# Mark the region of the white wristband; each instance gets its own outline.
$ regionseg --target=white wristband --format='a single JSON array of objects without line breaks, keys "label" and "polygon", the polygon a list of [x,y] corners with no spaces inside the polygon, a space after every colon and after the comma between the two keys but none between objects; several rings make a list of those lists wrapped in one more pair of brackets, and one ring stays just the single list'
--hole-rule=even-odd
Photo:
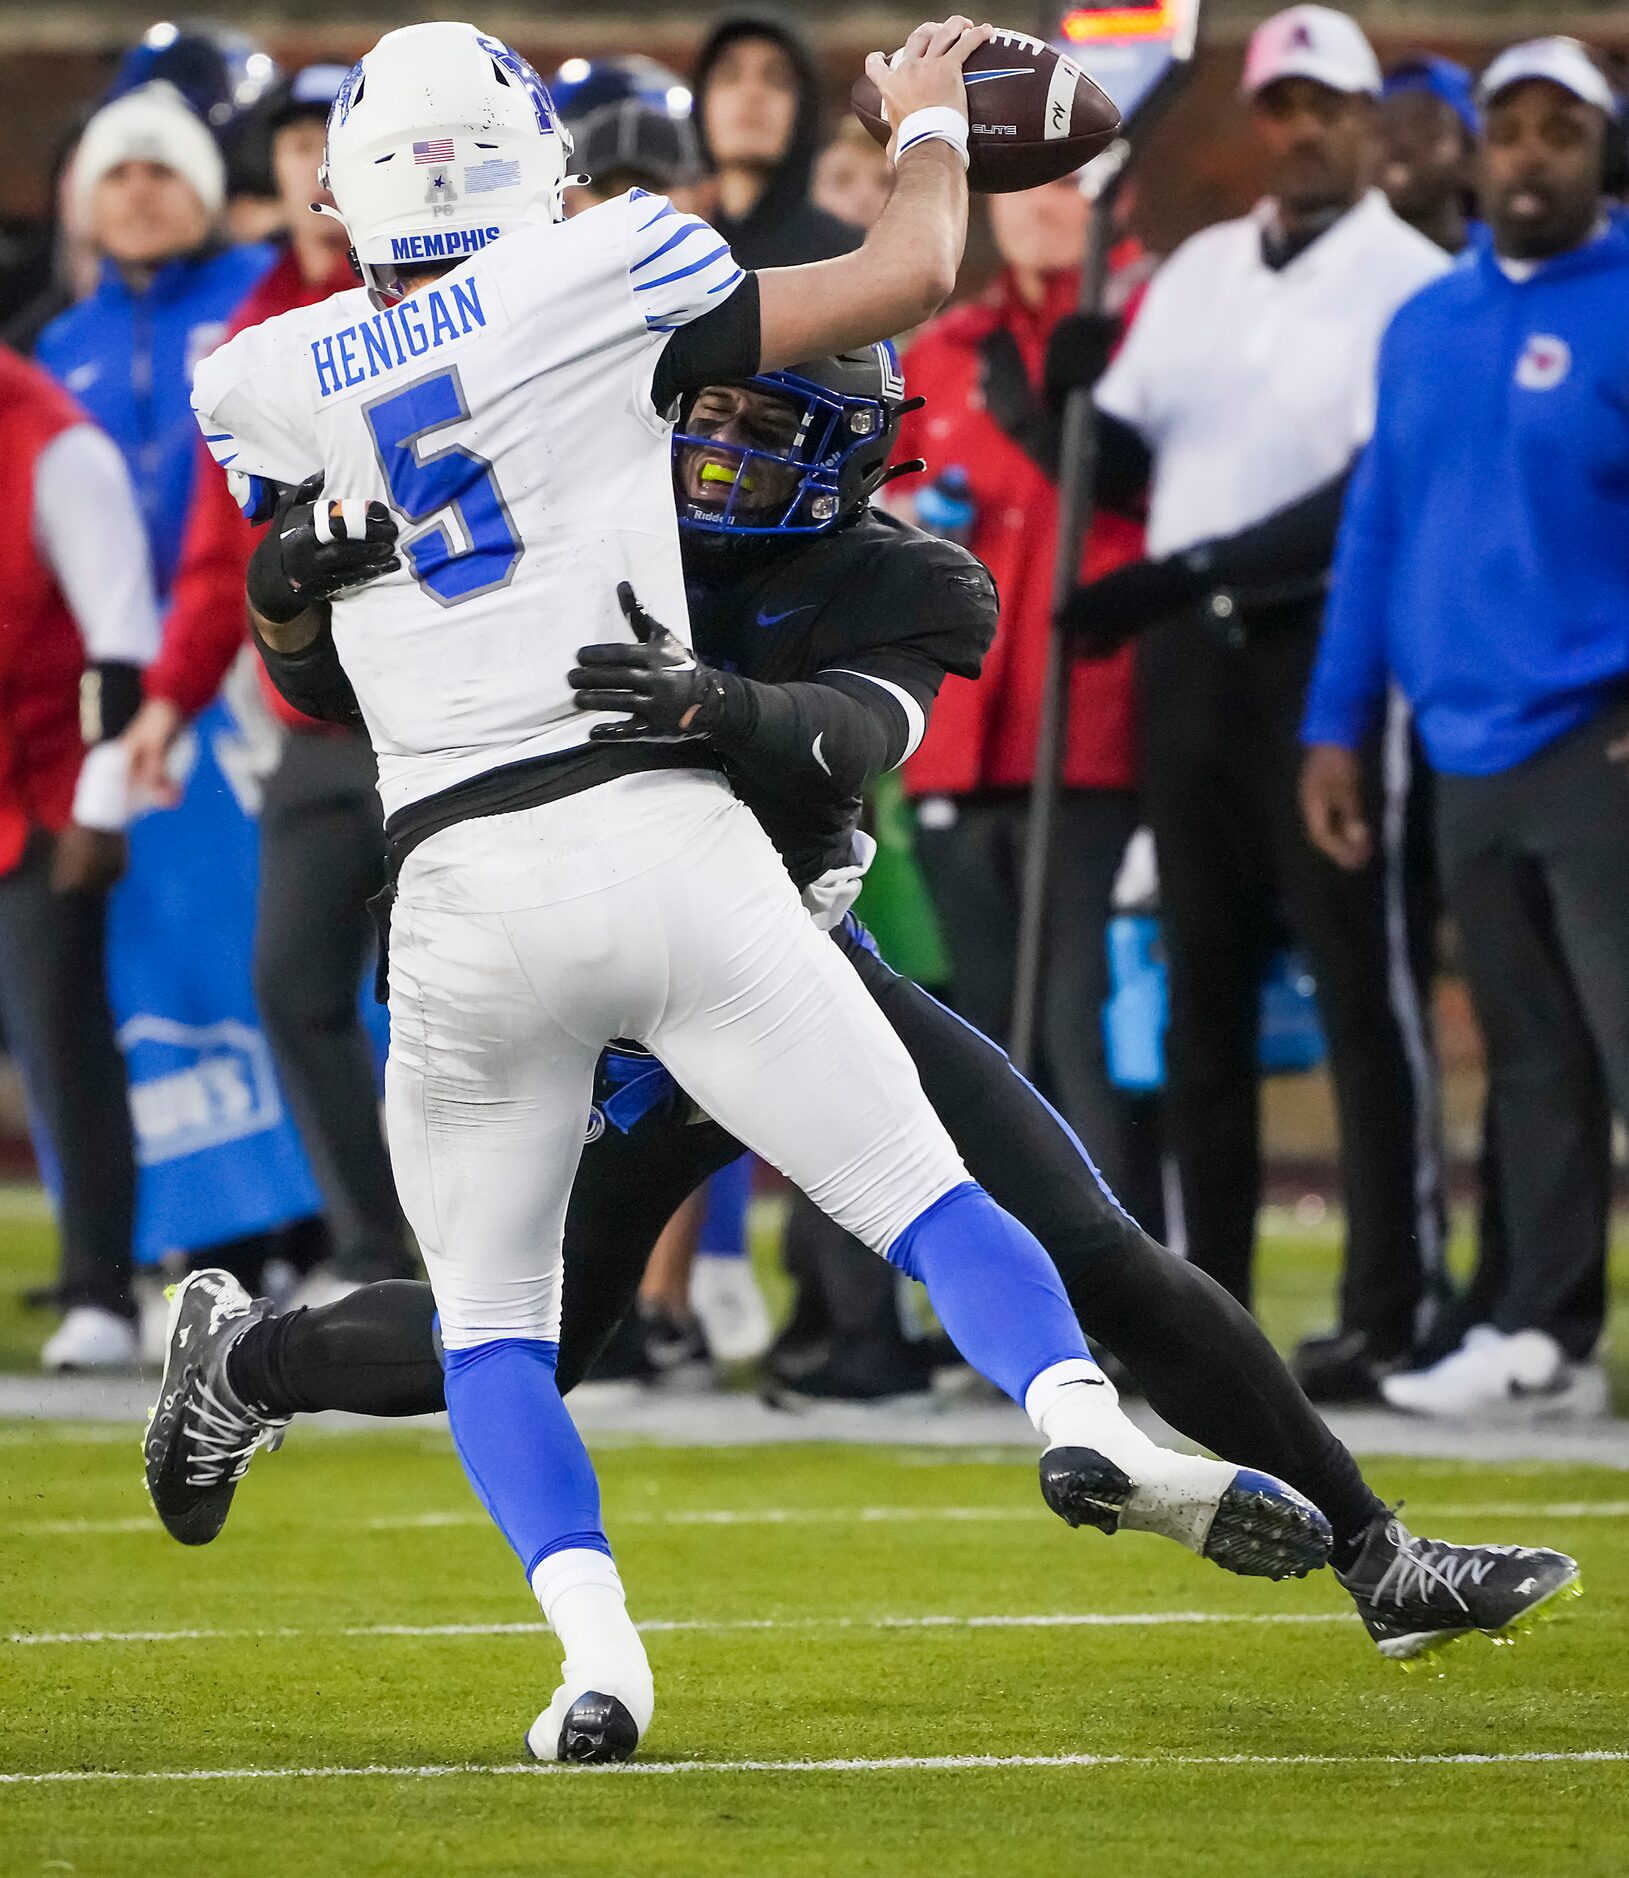
[{"label": "white wristband", "polygon": [[77,783],[72,810],[72,820],[80,826],[107,832],[120,832],[127,826],[131,816],[128,751],[120,739],[112,739],[92,746],[85,753]]},{"label": "white wristband", "polygon": [[960,155],[964,169],[968,166],[969,121],[963,113],[951,106],[936,106],[918,110],[908,115],[901,123],[897,133],[894,158],[896,164],[911,149],[924,142],[936,140],[950,144]]}]

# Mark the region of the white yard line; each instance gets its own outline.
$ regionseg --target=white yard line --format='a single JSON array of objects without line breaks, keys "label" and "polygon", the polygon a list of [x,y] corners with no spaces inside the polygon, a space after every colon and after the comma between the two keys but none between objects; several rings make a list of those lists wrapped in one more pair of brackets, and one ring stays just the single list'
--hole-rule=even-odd
[{"label": "white yard line", "polygon": [[[1226,1613],[1177,1610],[1154,1612],[1105,1612],[971,1615],[885,1615],[873,1617],[648,1620],[637,1625],[646,1634],[681,1632],[723,1633],[791,1630],[858,1631],[1061,1628],[1101,1628],[1229,1625],[1293,1625],[1349,1624],[1356,1621],[1354,1613]],[[549,1627],[541,1621],[417,1625],[393,1624],[334,1626],[13,1633],[3,1640],[9,1646],[120,1644],[154,1644],[200,1641],[326,1638],[451,1638],[549,1634]]]},{"label": "white yard line", "polygon": [[80,1769],[0,1774],[0,1785],[37,1785],[94,1782],[126,1783],[376,1778],[413,1779],[555,1775],[622,1777],[697,1774],[788,1774],[999,1771],[1014,1769],[1127,1769],[1155,1771],[1178,1768],[1371,1768],[1376,1769],[1605,1764],[1629,1762],[1629,1751],[1600,1749],[1476,1754],[1400,1755],[1150,1755],[1078,1754],[993,1756],[959,1755],[910,1757],[780,1760],[633,1762],[621,1767],[577,1768],[532,1764],[494,1764],[161,1770],[135,1771]]},{"label": "white yard line", "polygon": [[[1006,1523],[1017,1521],[1055,1522],[1056,1516],[1043,1506],[1023,1503],[1012,1506],[875,1506],[718,1509],[692,1509],[608,1511],[605,1518],[610,1526],[712,1527],[939,1522]],[[483,1512],[460,1510],[376,1517],[365,1522],[369,1530],[383,1531],[487,1525],[491,1522]]]},{"label": "white yard line", "polygon": [[[1011,1506],[894,1506],[639,1510],[607,1513],[608,1524],[614,1529],[634,1527],[732,1527],[847,1524],[1051,1522],[1055,1516],[1042,1506],[1022,1504]],[[1515,1501],[1453,1504],[1427,1508],[1419,1517],[1426,1526],[1445,1519],[1629,1519],[1629,1500],[1534,1502]],[[114,1518],[26,1519],[0,1524],[0,1539],[78,1536],[163,1535],[155,1516],[134,1515]],[[477,1509],[449,1509],[373,1517],[360,1522],[360,1529],[377,1532],[485,1528],[491,1522]],[[357,1527],[353,1521],[315,1520],[303,1522],[305,1528]],[[240,1529],[257,1525],[252,1519],[238,1522]]]}]

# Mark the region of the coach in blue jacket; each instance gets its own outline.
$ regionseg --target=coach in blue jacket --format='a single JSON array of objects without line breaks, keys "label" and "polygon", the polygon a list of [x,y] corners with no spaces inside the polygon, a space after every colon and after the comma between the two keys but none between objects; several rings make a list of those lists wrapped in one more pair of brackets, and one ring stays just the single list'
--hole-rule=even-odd
[{"label": "coach in blue jacket", "polygon": [[1545,1414],[1602,1412],[1605,1378],[1588,1364],[1603,1318],[1605,1249],[1591,1195],[1604,1177],[1594,1092],[1603,1073],[1617,1113],[1629,1116],[1629,223],[1605,205],[1602,184],[1614,93],[1578,42],[1548,38],[1505,52],[1485,76],[1481,173],[1488,230],[1467,261],[1400,310],[1381,348],[1378,426],[1349,493],[1326,626],[1304,723],[1303,805],[1313,841],[1346,867],[1362,865],[1372,840],[1354,752],[1393,680],[1408,698],[1438,782],[1439,857],[1487,1047],[1500,1142],[1499,1173],[1510,1238],[1510,1273],[1492,1318],[1434,1368],[1385,1380],[1388,1401],[1419,1413],[1468,1416],[1525,1405]]}]

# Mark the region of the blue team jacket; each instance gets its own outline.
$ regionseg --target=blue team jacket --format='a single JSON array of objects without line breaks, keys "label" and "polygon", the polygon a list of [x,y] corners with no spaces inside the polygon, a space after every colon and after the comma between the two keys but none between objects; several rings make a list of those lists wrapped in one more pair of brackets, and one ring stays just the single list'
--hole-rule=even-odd
[{"label": "blue team jacket", "polygon": [[[138,815],[129,831],[130,865],[108,903],[107,983],[127,1067],[140,1173],[135,1250],[141,1264],[274,1229],[318,1211],[321,1203],[276,1075],[250,987],[259,849],[250,752],[229,706],[217,698],[196,721],[183,799],[175,810]],[[131,469],[146,523],[160,601],[168,595],[181,549],[202,442],[189,404],[193,368],[223,339],[227,322],[272,259],[270,249],[227,249],[166,266],[143,293],[132,293],[115,270],[105,270],[96,294],[45,329],[37,357],[115,439]]]},{"label": "blue team jacket", "polygon": [[1380,350],[1377,430],[1355,473],[1343,521],[1332,592],[1303,726],[1303,741],[1355,746],[1373,721],[1389,676],[1410,701],[1430,762],[1444,773],[1485,774],[1509,770],[1589,719],[1629,680],[1629,222],[1619,216],[1597,240],[1544,264],[1525,282],[1506,277],[1484,236],[1463,263],[1399,309]]},{"label": "blue team jacket", "polygon": [[113,264],[106,262],[95,294],[45,327],[37,346],[36,358],[113,438],[128,464],[145,519],[159,600],[166,600],[176,570],[198,459],[199,433],[189,405],[195,365],[222,342],[231,315],[274,258],[272,248],[257,245],[224,249],[166,264],[143,292],[133,292]]}]

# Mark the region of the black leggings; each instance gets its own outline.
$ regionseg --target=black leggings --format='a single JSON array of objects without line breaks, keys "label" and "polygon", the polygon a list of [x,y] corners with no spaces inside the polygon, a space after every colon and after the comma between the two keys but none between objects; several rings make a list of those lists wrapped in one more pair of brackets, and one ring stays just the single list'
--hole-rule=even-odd
[{"label": "black leggings", "polygon": [[[958,1146],[974,1179],[1036,1235],[1054,1259],[1084,1330],[1128,1365],[1156,1410],[1178,1429],[1225,1459],[1282,1477],[1326,1511],[1339,1540],[1354,1540],[1381,1509],[1349,1453],[1325,1426],[1253,1319],[1220,1285],[1149,1238],[1113,1201],[1075,1137],[995,1045],[884,964],[853,924],[835,937],[914,1060],[926,1094]],[[654,1241],[680,1201],[743,1150],[722,1128],[703,1120],[672,1085],[625,1130],[628,1078],[602,1066],[592,1140],[584,1153],[568,1212],[559,1379],[563,1390],[580,1380],[634,1301]],[[271,1319],[245,1335],[234,1352],[231,1380],[247,1400],[280,1415],[335,1407],[388,1416],[431,1411],[444,1406],[429,1286],[390,1282],[366,1287],[336,1305]]]}]

